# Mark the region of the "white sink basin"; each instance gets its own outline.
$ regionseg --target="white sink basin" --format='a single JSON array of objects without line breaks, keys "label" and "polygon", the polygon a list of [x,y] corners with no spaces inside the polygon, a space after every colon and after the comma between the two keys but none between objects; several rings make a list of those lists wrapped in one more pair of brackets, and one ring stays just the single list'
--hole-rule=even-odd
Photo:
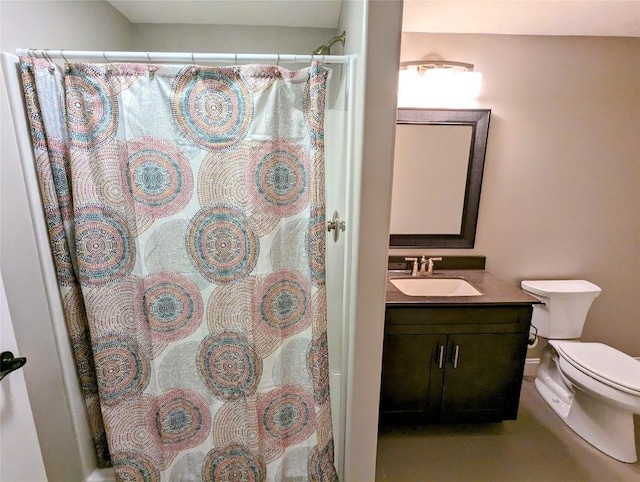
[{"label": "white sink basin", "polygon": [[410,296],[438,296],[442,297],[461,296],[481,296],[483,293],[479,291],[471,284],[464,279],[456,278],[401,278],[397,279],[390,279],[391,283],[403,293]]}]

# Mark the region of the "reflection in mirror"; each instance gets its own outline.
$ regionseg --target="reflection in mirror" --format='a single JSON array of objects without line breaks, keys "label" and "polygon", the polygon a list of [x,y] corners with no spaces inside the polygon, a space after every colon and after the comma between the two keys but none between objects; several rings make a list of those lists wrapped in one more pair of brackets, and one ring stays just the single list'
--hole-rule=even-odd
[{"label": "reflection in mirror", "polygon": [[[395,158],[393,184],[393,195],[391,217],[391,232],[397,234],[427,233],[460,234],[467,176],[469,151],[472,135],[472,126],[431,125],[428,129],[422,124],[399,124],[396,131]],[[420,214],[407,216],[403,213],[415,213],[415,206],[420,206]],[[425,157],[428,164],[428,170],[425,170]]]},{"label": "reflection in mirror", "polygon": [[490,114],[489,109],[461,110],[431,109],[398,109],[392,202],[390,248],[472,248],[474,243]]}]

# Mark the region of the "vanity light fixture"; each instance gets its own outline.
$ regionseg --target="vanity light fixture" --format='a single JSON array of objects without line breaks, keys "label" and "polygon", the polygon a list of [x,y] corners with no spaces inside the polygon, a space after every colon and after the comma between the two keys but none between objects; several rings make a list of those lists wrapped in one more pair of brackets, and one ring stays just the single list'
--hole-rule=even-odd
[{"label": "vanity light fixture", "polygon": [[469,107],[479,95],[482,79],[482,74],[474,70],[474,64],[437,59],[439,60],[430,60],[406,61],[400,63],[400,69],[398,93],[398,107]]}]

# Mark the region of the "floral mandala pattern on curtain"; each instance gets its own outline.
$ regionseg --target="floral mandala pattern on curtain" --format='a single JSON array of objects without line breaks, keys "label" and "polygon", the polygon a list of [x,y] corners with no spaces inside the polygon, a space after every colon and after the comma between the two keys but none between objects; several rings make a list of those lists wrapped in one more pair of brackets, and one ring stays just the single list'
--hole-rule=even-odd
[{"label": "floral mandala pattern on curtain", "polygon": [[43,59],[21,58],[21,70],[48,231],[81,387],[86,401],[100,466],[113,465],[118,480],[319,480],[337,480],[333,459],[326,328],[324,168],[324,103],[328,70],[317,63],[299,71],[256,65],[234,67],[168,66],[133,64],[67,64],[63,69]]}]

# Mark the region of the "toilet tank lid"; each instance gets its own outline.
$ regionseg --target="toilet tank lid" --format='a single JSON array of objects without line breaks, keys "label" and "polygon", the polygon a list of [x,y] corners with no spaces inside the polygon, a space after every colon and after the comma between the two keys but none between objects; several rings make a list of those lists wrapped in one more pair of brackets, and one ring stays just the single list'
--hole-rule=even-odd
[{"label": "toilet tank lid", "polygon": [[521,282],[522,289],[539,295],[546,296],[554,294],[592,294],[599,295],[601,290],[597,285],[585,280],[526,280]]}]

